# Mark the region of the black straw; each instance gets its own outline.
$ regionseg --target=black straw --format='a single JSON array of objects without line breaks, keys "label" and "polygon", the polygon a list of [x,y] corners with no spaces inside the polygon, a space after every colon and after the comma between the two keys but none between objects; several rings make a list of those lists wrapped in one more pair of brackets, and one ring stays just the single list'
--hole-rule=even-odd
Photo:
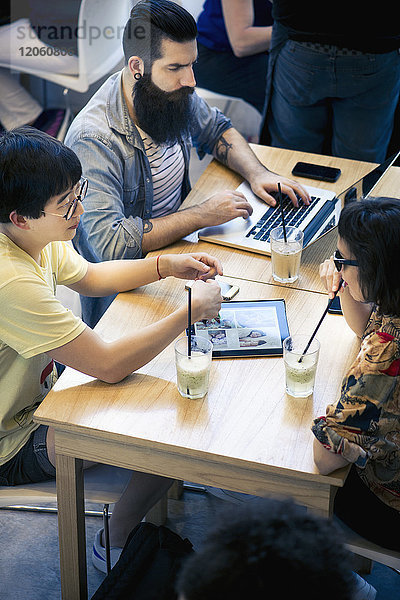
[{"label": "black straw", "polygon": [[188,296],[188,357],[191,357],[191,339],[192,335],[191,330],[191,293],[192,291],[190,286],[187,286]]},{"label": "black straw", "polygon": [[286,232],[284,216],[283,205],[282,198],[282,194],[280,182],[278,182],[278,186],[279,200],[280,210],[282,222],[283,232],[284,238],[284,242],[287,243],[287,239]]},{"label": "black straw", "polygon": [[334,294],[333,298],[329,300],[328,304],[318,323],[307,344],[301,356],[298,361],[298,363],[301,363],[305,354],[306,354],[322,322],[329,310],[337,294],[342,286],[342,282],[341,282],[338,289]]},{"label": "black straw", "polygon": [[[192,351],[191,344],[192,339],[191,318],[191,294],[192,290],[190,285],[186,285],[186,289],[188,292],[188,331],[187,335],[188,341],[188,345],[187,350],[188,354],[188,358],[191,358],[191,349]],[[189,387],[187,387],[187,394],[189,397],[190,393]]]}]

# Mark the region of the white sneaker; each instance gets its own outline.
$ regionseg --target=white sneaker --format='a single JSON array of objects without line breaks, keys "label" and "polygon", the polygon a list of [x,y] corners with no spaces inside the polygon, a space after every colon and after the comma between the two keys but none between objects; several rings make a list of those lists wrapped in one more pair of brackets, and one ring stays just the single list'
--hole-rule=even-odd
[{"label": "white sneaker", "polygon": [[352,600],[374,600],[376,596],[377,592],[375,588],[369,584],[366,580],[361,577],[356,573],[353,574],[355,581],[355,585]]},{"label": "white sneaker", "polygon": [[[92,562],[95,567],[100,571],[107,574],[106,554],[106,550],[101,541],[101,537],[104,529],[100,529],[96,534],[93,545],[92,552]],[[111,547],[110,552],[111,568],[113,568],[119,558],[123,548],[115,547]]]}]

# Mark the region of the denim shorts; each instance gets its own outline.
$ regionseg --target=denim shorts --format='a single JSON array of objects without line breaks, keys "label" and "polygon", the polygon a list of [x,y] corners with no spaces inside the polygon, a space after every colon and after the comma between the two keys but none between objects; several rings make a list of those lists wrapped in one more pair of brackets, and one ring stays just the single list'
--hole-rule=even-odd
[{"label": "denim shorts", "polygon": [[47,452],[46,439],[48,427],[41,424],[30,436],[28,440],[18,453],[14,457],[4,464],[0,466],[0,485],[9,486],[40,482],[55,478],[56,472],[55,468],[49,460]]}]

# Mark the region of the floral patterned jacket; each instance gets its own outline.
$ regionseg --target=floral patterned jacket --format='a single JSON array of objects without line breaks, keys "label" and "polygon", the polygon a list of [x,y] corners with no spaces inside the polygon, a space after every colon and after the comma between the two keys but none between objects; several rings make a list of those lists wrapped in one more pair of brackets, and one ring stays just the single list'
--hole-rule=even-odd
[{"label": "floral patterned jacket", "polygon": [[336,404],[327,406],[326,415],[315,419],[312,428],[313,433],[326,449],[341,455],[351,463],[355,463],[359,475],[366,485],[384,502],[391,507],[400,511],[400,318],[381,316],[374,308],[364,332],[359,353],[343,381],[340,397]]}]

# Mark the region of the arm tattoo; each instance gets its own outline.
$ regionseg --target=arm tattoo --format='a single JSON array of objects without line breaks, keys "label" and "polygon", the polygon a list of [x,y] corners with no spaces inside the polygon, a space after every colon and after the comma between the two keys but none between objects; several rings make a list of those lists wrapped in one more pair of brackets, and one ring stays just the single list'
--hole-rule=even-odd
[{"label": "arm tattoo", "polygon": [[216,145],[215,155],[218,160],[225,165],[229,164],[228,163],[228,155],[229,151],[233,148],[233,145],[228,142],[224,137],[223,134],[219,139]]},{"label": "arm tattoo", "polygon": [[143,233],[149,233],[153,228],[153,224],[150,220],[146,219],[144,219],[143,222]]}]

